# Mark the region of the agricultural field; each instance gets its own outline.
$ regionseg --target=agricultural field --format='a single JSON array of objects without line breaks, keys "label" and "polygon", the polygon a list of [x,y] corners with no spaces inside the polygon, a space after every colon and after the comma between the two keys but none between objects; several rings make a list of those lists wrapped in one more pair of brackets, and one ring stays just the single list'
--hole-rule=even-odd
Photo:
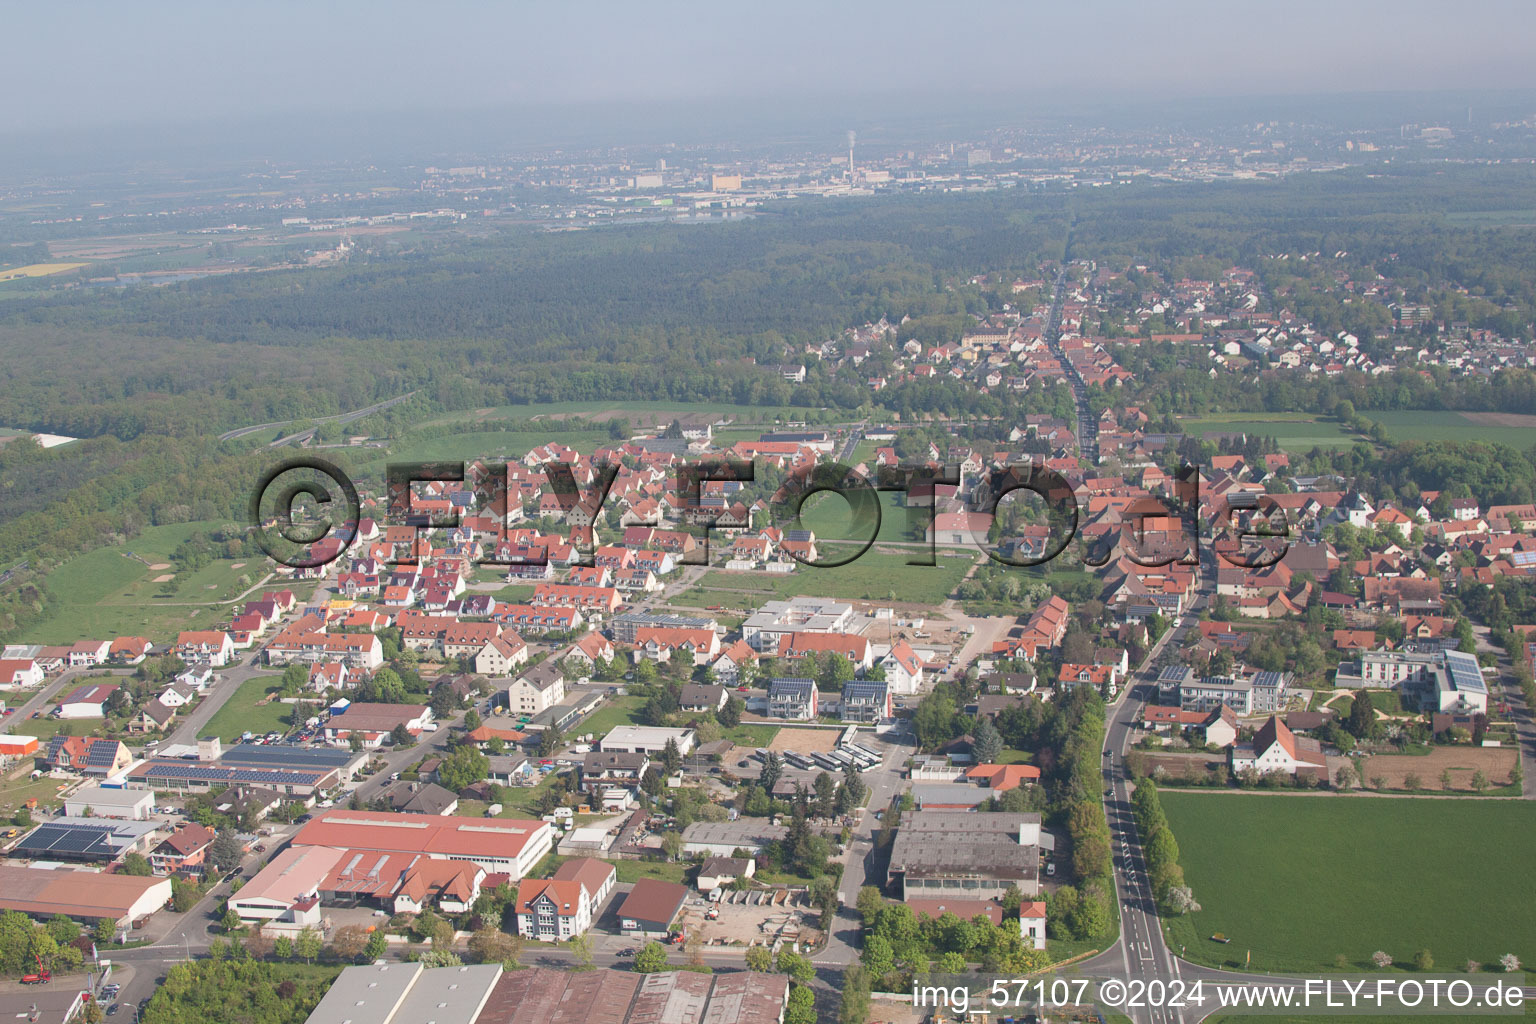
[{"label": "agricultural field", "polygon": [[1391,441],[1457,441],[1507,444],[1525,450],[1536,440],[1536,416],[1511,413],[1494,413],[1412,410],[1385,410],[1381,411],[1362,411],[1361,415],[1373,421],[1381,423]]},{"label": "agricultural field", "polygon": [[0,282],[45,277],[78,269],[89,264],[82,262],[47,262],[0,269]]},{"label": "agricultural field", "polygon": [[[1524,963],[1536,958],[1536,919],[1528,912],[1536,894],[1531,878],[1536,858],[1528,839],[1536,822],[1536,807],[1522,801],[1333,798],[1312,796],[1195,794],[1164,790],[1161,803],[1178,842],[1182,867],[1202,911],[1166,922],[1170,945],[1191,960],[1214,966],[1240,965],[1250,951],[1253,969],[1305,972],[1336,969],[1341,954],[1351,971],[1372,970],[1371,955],[1380,949],[1406,965],[1417,950],[1428,948],[1438,964],[1458,967],[1470,959],[1488,964],[1513,951]],[[1209,936],[1220,933],[1231,939],[1230,945],[1213,943]],[[1466,845],[1475,836],[1475,852]]]},{"label": "agricultural field", "polygon": [[1179,427],[1193,437],[1208,432],[1237,432],[1273,437],[1283,449],[1304,451],[1314,447],[1347,447],[1359,439],[1336,422],[1304,413],[1214,413],[1203,416],[1180,418]]}]

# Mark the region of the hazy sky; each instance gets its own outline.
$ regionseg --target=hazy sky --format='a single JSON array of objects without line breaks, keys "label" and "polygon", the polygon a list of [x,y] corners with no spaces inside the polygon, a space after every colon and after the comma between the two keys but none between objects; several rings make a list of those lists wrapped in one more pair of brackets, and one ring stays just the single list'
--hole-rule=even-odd
[{"label": "hazy sky", "polygon": [[787,2],[559,2],[479,4],[435,0],[348,2],[140,3],[20,3],[6,6],[0,40],[0,133],[250,117],[299,112],[345,113],[731,98],[844,101],[883,95],[1045,97],[1064,90],[1110,96],[1202,96],[1536,86],[1536,5],[1527,0],[1286,0],[1261,4],[1235,0],[1135,0],[1131,2]]}]

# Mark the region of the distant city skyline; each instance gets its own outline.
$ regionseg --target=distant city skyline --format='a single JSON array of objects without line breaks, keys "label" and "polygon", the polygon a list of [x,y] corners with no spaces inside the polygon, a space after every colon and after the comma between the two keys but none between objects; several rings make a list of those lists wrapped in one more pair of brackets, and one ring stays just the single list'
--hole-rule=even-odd
[{"label": "distant city skyline", "polygon": [[1009,4],[930,5],[898,2],[821,5],[793,2],[755,8],[657,3],[646,6],[607,4],[490,9],[471,4],[344,3],[307,6],[285,1],[241,8],[186,3],[25,5],[8,10],[0,51],[0,86],[9,100],[0,111],[0,133],[32,135],[135,124],[152,125],[308,115],[341,116],[433,111],[556,110],[569,106],[762,103],[820,118],[894,97],[930,97],[935,105],[1006,104],[1047,115],[1063,98],[1099,103],[1181,98],[1536,87],[1529,56],[1536,48],[1536,15],[1519,0],[1480,0],[1451,7],[1414,0],[1331,3],[1309,0],[1267,7],[1200,0],[1027,8]]}]

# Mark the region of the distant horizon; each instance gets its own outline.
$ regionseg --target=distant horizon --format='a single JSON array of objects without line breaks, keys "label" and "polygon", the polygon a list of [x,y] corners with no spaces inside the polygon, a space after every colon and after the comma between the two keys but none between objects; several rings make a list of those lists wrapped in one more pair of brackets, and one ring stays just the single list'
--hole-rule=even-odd
[{"label": "distant horizon", "polygon": [[1343,92],[1222,94],[1176,97],[1142,94],[1130,99],[1086,92],[1055,102],[1012,100],[994,95],[886,93],[849,97],[834,106],[811,107],[802,96],[617,103],[511,104],[341,112],[309,110],[276,111],[174,121],[149,115],[89,129],[38,129],[13,133],[0,158],[0,174],[57,173],[59,164],[90,160],[95,171],[118,171],[135,164],[247,165],[254,161],[335,163],[374,159],[427,163],[458,158],[520,157],[539,150],[615,147],[757,148],[794,146],[839,151],[846,131],[855,130],[864,146],[909,146],[944,139],[974,139],[993,131],[1038,127],[1208,127],[1271,120],[1303,120],[1375,131],[1414,119],[1460,127],[1469,105],[1475,122],[1536,116],[1536,86],[1517,89],[1411,89]]},{"label": "distant horizon", "polygon": [[1295,1],[1281,9],[1203,0],[1174,0],[1154,6],[1109,0],[1072,9],[986,0],[956,7],[892,0],[825,5],[789,0],[761,10],[707,8],[662,0],[642,10],[601,0],[578,9],[522,5],[493,8],[457,0],[427,7],[390,0],[309,5],[280,0],[241,10],[173,0],[131,7],[97,1],[68,6],[30,5],[10,11],[0,46],[0,88],[13,100],[0,110],[0,136],[50,131],[77,132],[124,124],[191,125],[244,117],[369,116],[398,111],[533,110],[697,102],[811,104],[834,111],[878,96],[967,97],[1048,105],[1086,94],[1103,101],[1268,95],[1536,88],[1536,17],[1522,0],[1471,0],[1452,9],[1424,0]]}]

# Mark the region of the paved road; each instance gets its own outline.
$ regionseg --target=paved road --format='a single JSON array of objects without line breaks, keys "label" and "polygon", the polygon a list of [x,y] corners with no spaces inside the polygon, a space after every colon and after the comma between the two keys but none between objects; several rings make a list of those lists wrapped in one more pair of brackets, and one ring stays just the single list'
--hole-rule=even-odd
[{"label": "paved road", "polygon": [[[403,395],[357,410],[318,419],[313,422],[320,423],[338,422],[345,423],[359,419],[388,408],[413,396],[417,392],[413,391]],[[230,440],[263,430],[282,427],[295,421],[290,419],[254,425],[230,431],[218,436],[221,441]]]},{"label": "paved road", "polygon": [[[1109,710],[1102,758],[1106,787],[1105,807],[1112,840],[1113,873],[1117,899],[1121,908],[1121,935],[1116,945],[1080,965],[1083,972],[1165,983],[1181,980],[1188,966],[1169,952],[1160,925],[1130,801],[1129,777],[1124,765],[1146,695],[1155,695],[1155,680],[1164,651],[1178,649],[1193,626],[1200,609],[1213,597],[1215,576],[1215,563],[1202,561],[1200,591],[1186,614],[1176,621],[1149,650],[1117,702]],[[1199,1019],[1178,1008],[1130,1009],[1132,1020],[1157,1024],[1180,1024]]]},{"label": "paved road", "polygon": [[[0,731],[25,735],[30,734],[26,724],[31,720],[32,714],[50,707],[57,696],[73,686],[81,676],[109,674],[124,676],[131,674],[132,669],[115,669],[98,668],[94,669],[71,669],[50,680],[45,680],[44,685],[13,712],[0,720]],[[16,696],[13,692],[7,691],[1,694],[8,704]]]},{"label": "paved road", "polygon": [[1080,453],[1093,464],[1097,464],[1098,458],[1097,435],[1097,420],[1087,402],[1087,387],[1076,367],[1067,359],[1061,343],[1061,317],[1066,295],[1067,268],[1064,264],[1055,280],[1052,305],[1042,337],[1060,362],[1071,386],[1078,420],[1077,430]]},{"label": "paved road", "polygon": [[[902,789],[902,774],[904,763],[916,751],[908,734],[885,733],[888,748],[880,768],[862,775],[870,790],[869,797],[854,826],[840,888],[843,903],[835,916],[827,944],[812,961],[819,967],[846,967],[857,960],[861,947],[861,921],[856,908],[858,892],[865,885],[871,869],[885,858],[876,852],[874,840],[881,824],[874,817],[875,811],[887,809]],[[878,877],[870,884],[883,885],[884,877]]]}]

